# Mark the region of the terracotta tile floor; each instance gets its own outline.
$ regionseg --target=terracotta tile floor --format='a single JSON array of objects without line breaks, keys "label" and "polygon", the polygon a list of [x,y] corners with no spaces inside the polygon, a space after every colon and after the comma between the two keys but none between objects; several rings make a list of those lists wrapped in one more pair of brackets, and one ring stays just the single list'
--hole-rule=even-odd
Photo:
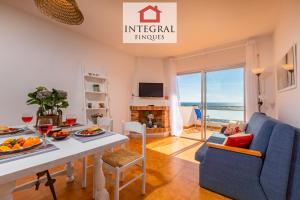
[{"label": "terracotta tile floor", "polygon": [[[141,181],[137,181],[132,184],[120,192],[120,200],[136,200],[140,199],[155,200],[192,200],[196,199],[207,200],[223,200],[227,198],[207,190],[203,189],[198,186],[198,164],[194,159],[194,153],[202,143],[198,141],[175,137],[166,137],[168,138],[154,139],[147,139],[147,178],[146,195],[144,196],[140,195]],[[66,185],[65,177],[57,177],[57,181],[55,185],[58,197],[59,200],[83,200],[92,199],[92,169],[88,169],[88,183],[86,189],[81,189],[81,165],[79,161],[75,161],[75,174],[76,178],[74,182]],[[26,199],[39,200],[51,200],[52,198],[48,188],[41,186],[39,191],[34,191],[34,188],[14,193],[14,200],[23,200],[26,195]],[[134,150],[139,151],[140,143],[139,139],[131,139],[127,146]],[[129,179],[136,173],[138,173],[138,169],[132,169],[125,173],[125,181]],[[107,187],[111,195],[111,199],[113,199],[113,187],[107,182]],[[33,178],[29,177],[18,181],[20,183]],[[54,171],[63,167],[57,167],[51,171]],[[107,180],[111,180],[111,176],[107,175]]]}]

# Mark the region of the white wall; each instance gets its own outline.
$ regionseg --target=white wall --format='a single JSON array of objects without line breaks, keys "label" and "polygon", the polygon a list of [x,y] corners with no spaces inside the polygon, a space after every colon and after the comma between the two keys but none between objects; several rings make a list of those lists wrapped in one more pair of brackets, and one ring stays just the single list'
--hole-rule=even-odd
[{"label": "white wall", "polygon": [[[278,63],[279,61],[292,46],[297,42],[298,48],[297,59],[298,63],[297,84],[297,88],[295,89],[280,93],[277,93],[277,110],[278,118],[283,121],[291,124],[297,127],[300,127],[300,113],[299,115],[300,107],[299,101],[300,97],[300,90],[299,86],[300,74],[300,56],[299,52],[300,42],[300,0],[286,0],[282,1],[281,12],[281,16],[280,18],[274,34],[274,62]],[[273,70],[276,70],[275,66]]]},{"label": "white wall", "polygon": [[83,86],[81,76],[80,67],[85,66],[96,71],[103,71],[107,74],[109,82],[110,102],[111,112],[116,130],[120,130],[120,126],[121,120],[128,120],[129,114],[129,103],[131,96],[130,91],[132,87],[132,82],[135,63],[135,58],[128,55],[99,44],[95,41],[91,40],[76,33],[71,32],[61,28],[49,22],[41,20],[8,6],[0,4],[0,91],[1,95],[0,102],[0,124],[6,124],[10,125],[21,124],[21,114],[25,111],[35,112],[37,107],[26,105],[27,93],[34,90],[38,86],[42,85],[50,88],[57,88],[66,90],[69,95],[69,100],[70,106],[66,111],[76,113],[81,121],[83,114]]},{"label": "white wall", "polygon": [[265,70],[261,75],[261,95],[262,93],[264,103],[262,107],[262,112],[267,113],[267,115],[274,117],[276,117],[276,99],[275,78],[275,74],[273,68],[274,68],[273,55],[273,35],[268,35],[256,38],[257,49],[259,54],[260,54],[260,63],[261,67],[265,68]]},{"label": "white wall", "polygon": [[167,86],[166,76],[164,67],[164,63],[163,59],[149,58],[144,58],[138,57],[136,60],[136,66],[134,74],[133,89],[133,93],[135,97],[134,97],[132,101],[132,105],[167,105],[167,101],[162,98],[142,98],[138,97],[139,93],[138,88],[139,82],[158,83],[163,83],[164,85],[164,95],[168,95],[166,90]]}]

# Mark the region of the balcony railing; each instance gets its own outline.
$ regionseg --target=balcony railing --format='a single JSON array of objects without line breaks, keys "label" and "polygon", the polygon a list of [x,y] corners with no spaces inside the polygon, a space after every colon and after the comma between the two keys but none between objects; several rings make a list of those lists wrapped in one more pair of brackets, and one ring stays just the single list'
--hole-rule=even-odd
[{"label": "balcony railing", "polygon": [[[244,106],[232,103],[208,103],[207,106],[207,122],[210,123],[227,123],[230,121],[244,121]],[[182,114],[183,121],[185,125],[189,125],[194,124],[196,117],[194,110],[194,106],[199,106],[199,103],[181,103],[180,109]]]}]

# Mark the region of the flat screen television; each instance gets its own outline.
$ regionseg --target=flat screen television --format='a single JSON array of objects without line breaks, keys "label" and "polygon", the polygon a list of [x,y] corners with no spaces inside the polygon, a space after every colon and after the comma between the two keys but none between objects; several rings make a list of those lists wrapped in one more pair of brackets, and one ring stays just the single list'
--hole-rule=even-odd
[{"label": "flat screen television", "polygon": [[163,97],[163,83],[144,83],[140,82],[139,85],[139,97]]}]

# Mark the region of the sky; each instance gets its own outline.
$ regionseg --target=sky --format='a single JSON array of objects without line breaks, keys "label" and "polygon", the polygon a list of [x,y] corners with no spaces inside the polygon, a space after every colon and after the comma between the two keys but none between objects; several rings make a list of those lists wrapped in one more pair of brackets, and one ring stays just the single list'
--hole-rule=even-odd
[{"label": "sky", "polygon": [[[220,103],[239,103],[243,104],[244,100],[244,68],[236,68],[234,69],[229,69],[211,72],[207,72],[206,78],[207,80],[207,103],[213,103],[215,102]],[[177,75],[177,82],[180,102],[201,102],[201,73],[192,73],[194,74]]]}]

